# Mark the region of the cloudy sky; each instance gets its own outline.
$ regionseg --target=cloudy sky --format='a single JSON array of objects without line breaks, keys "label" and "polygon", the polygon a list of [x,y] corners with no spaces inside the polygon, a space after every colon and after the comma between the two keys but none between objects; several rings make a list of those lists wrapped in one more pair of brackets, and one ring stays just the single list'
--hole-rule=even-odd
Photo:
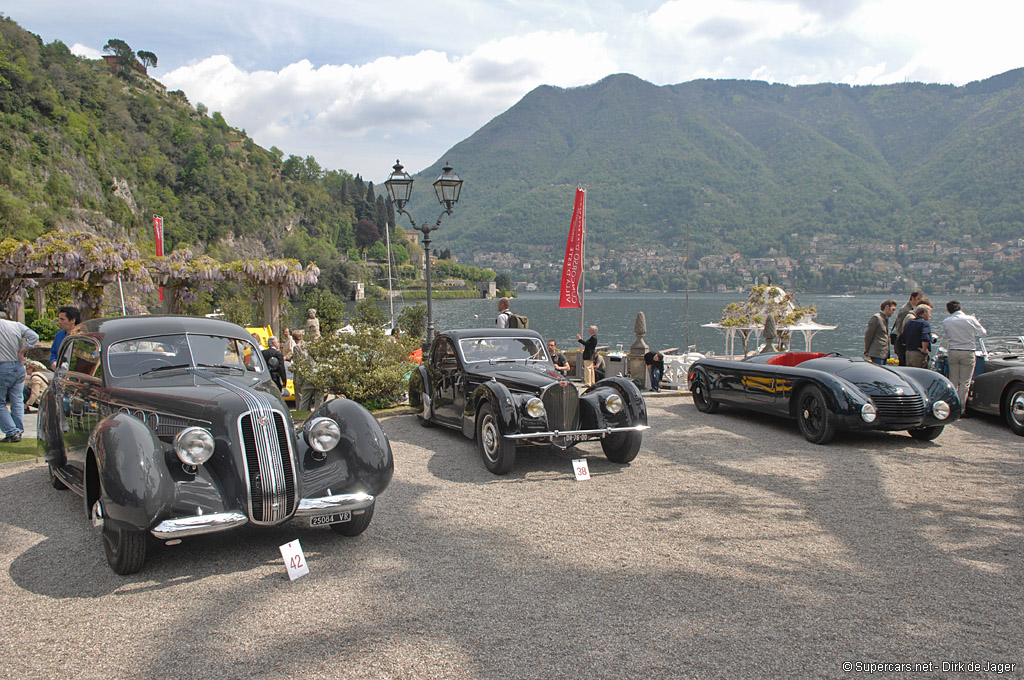
[{"label": "cloudy sky", "polygon": [[571,0],[392,0],[384,3],[342,0],[156,0],[152,2],[35,0],[4,10],[9,17],[47,42],[60,39],[78,54],[97,58],[108,38],[121,38],[135,49],[155,52],[160,62],[149,73],[172,89],[182,89],[193,104],[201,102],[268,148],[274,144],[288,154],[315,156],[324,168],[343,169],[382,182],[397,157],[414,173],[422,169],[541,84],[569,87],[591,84],[613,73],[631,73],[660,86],[702,78],[754,79],[795,85],[828,82],[871,84],[916,81],[962,84],[1024,66],[1019,32],[1024,13],[1021,0]]}]

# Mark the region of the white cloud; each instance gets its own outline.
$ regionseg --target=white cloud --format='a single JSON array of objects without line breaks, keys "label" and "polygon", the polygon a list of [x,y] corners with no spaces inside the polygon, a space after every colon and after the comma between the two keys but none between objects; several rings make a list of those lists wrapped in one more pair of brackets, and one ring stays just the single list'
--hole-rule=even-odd
[{"label": "white cloud", "polygon": [[[383,164],[381,158],[353,158],[357,143],[373,137],[407,139],[416,134],[433,136],[430,144],[419,143],[412,154],[399,150],[413,170],[427,165],[477,127],[514,104],[528,91],[542,84],[573,86],[591,83],[618,69],[606,52],[604,35],[538,32],[487,42],[461,58],[431,49],[403,57],[383,57],[362,65],[314,65],[305,59],[273,71],[244,71],[228,55],[216,55],[167,73],[160,80],[171,89],[182,89],[193,103],[203,102],[211,111],[220,111],[233,125],[244,128],[259,144],[280,146],[297,155],[315,155],[324,166],[356,170]],[[287,140],[306,140],[301,149]]]},{"label": "white cloud", "polygon": [[72,54],[89,59],[98,59],[102,57],[102,51],[83,45],[79,43],[75,43],[70,49]]}]

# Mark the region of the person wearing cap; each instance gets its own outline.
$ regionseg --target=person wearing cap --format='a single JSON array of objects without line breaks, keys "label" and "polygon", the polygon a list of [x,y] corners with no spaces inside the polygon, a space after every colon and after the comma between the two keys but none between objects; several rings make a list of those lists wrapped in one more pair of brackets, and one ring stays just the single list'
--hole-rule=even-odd
[{"label": "person wearing cap", "polygon": [[27,376],[24,391],[26,393],[25,404],[25,413],[31,413],[34,409],[38,409],[38,405],[42,394],[49,385],[53,374],[41,362],[33,360],[25,360],[25,367]]}]

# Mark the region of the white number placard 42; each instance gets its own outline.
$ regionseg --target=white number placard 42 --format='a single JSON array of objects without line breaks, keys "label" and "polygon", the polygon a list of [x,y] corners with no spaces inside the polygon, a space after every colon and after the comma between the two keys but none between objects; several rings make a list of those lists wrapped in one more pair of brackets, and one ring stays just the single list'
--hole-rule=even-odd
[{"label": "white number placard 42", "polygon": [[286,567],[289,579],[292,581],[309,573],[309,568],[304,556],[299,540],[296,539],[284,545],[280,546],[280,551]]},{"label": "white number placard 42", "polygon": [[588,463],[586,458],[572,460],[575,477],[577,481],[585,481],[591,479]]}]

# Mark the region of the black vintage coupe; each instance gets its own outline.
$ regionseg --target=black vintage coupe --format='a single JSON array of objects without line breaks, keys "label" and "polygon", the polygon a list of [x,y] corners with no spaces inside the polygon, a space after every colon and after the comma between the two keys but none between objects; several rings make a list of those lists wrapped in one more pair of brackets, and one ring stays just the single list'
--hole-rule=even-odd
[{"label": "black vintage coupe", "polygon": [[376,498],[388,485],[394,472],[390,443],[376,419],[361,405],[341,398],[326,402],[297,431],[251,335],[241,327],[223,321],[193,317],[155,316],[89,320],[70,333],[61,346],[56,373],[40,404],[37,439],[55,489],[71,488],[84,498],[84,511],[101,534],[110,567],[119,574],[136,573],[143,565],[150,536],[173,545],[186,537],[236,528],[244,525],[273,526],[298,518],[352,537],[364,531],[372,519]]},{"label": "black vintage coupe", "polygon": [[452,330],[436,337],[424,362],[410,377],[409,399],[423,425],[437,423],[460,430],[467,438],[476,439],[485,466],[494,474],[506,474],[515,465],[517,443],[553,445],[564,450],[581,441],[600,439],[606,458],[617,463],[629,463],[640,451],[643,430],[648,429],[646,404],[636,385],[622,377],[609,377],[580,393],[578,387],[556,371],[540,334],[527,330]]},{"label": "black vintage coupe", "polygon": [[808,441],[819,444],[830,442],[838,429],[877,430],[907,430],[916,439],[931,440],[940,435],[945,426],[960,416],[961,406],[953,385],[939,373],[925,369],[877,365],[863,359],[811,352],[760,353],[742,360],[700,359],[691,366],[688,379],[694,405],[700,412],[713,413],[723,404],[796,419],[801,432]]},{"label": "black vintage coupe", "polygon": [[1015,434],[1024,436],[1024,336],[995,336],[980,339],[981,347],[977,361],[974,379],[966,407],[973,411],[1002,416],[1009,427]]}]

